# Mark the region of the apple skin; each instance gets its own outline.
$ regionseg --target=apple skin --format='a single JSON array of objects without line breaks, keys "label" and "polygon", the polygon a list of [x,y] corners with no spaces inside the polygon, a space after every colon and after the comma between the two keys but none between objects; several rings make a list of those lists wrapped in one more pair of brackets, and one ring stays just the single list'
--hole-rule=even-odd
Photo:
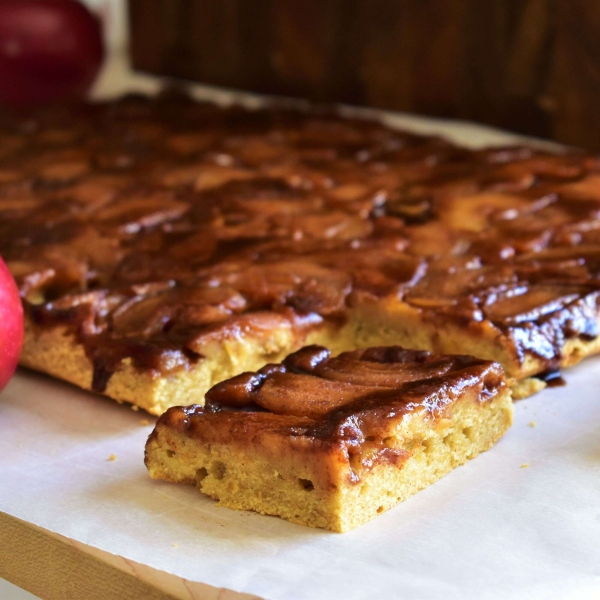
[{"label": "apple skin", "polygon": [[15,108],[81,99],[91,86],[99,71],[104,55],[101,22],[78,0],[0,0],[0,103]]},{"label": "apple skin", "polygon": [[7,384],[15,371],[17,366],[23,342],[24,330],[23,308],[17,286],[5,262],[0,258],[0,391]]}]

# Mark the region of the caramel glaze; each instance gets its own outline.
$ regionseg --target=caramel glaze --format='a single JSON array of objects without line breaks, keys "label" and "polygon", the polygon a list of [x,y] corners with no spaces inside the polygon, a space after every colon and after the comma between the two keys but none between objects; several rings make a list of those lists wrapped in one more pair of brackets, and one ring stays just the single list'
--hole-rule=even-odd
[{"label": "caramel glaze", "polygon": [[338,451],[350,465],[350,481],[359,482],[361,473],[382,462],[399,464],[411,455],[402,445],[402,440],[393,440],[391,430],[405,414],[418,413],[434,421],[445,416],[449,405],[467,393],[475,401],[484,402],[493,398],[507,386],[500,364],[465,356],[437,356],[424,351],[406,350],[400,347],[379,347],[344,353],[331,359],[329,350],[319,346],[308,346],[290,355],[280,364],[269,364],[255,373],[245,373],[216,385],[207,393],[205,406],[176,407],[170,409],[160,418],[150,440],[164,426],[209,443],[252,444],[272,435],[285,438],[295,448],[317,452]]},{"label": "caramel glaze", "polygon": [[600,264],[600,163],[596,157],[574,152],[557,155],[524,147],[466,150],[439,138],[413,135],[367,121],[344,119],[324,111],[220,109],[171,92],[154,99],[129,95],[116,102],[45,109],[27,114],[0,112],[0,251],[18,281],[29,318],[44,328],[62,324],[75,333],[95,367],[94,388],[101,391],[123,358],[130,357],[137,368],[166,374],[201,360],[205,341],[244,332],[267,336],[270,326],[294,327],[299,336],[325,321],[344,322],[349,308],[365,299],[391,297],[408,304],[432,322],[492,325],[521,363],[529,353],[541,359],[544,371],[557,367],[566,338],[596,339]]}]

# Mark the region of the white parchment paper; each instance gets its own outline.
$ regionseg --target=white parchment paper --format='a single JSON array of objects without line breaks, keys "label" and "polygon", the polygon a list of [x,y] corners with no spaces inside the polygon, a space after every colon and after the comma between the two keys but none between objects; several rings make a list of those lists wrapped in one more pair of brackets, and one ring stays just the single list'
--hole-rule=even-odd
[{"label": "white parchment paper", "polygon": [[[143,464],[143,447],[154,420],[147,415],[41,375],[21,371],[0,395],[0,510],[31,523],[102,550],[190,580],[252,594],[271,600],[400,598],[404,600],[538,600],[600,599],[600,359],[589,361],[567,372],[568,387],[547,390],[517,405],[515,425],[495,448],[363,527],[343,535],[308,529],[274,518],[220,508],[193,488],[151,481]],[[388,122],[424,131],[442,133],[469,145],[509,143],[516,137],[475,125],[447,123],[404,116],[386,116]],[[151,91],[157,87],[154,79],[130,76],[123,63],[114,64],[101,82],[99,93],[115,93],[132,88]],[[200,88],[199,95],[230,102],[231,94]]]},{"label": "white parchment paper", "polygon": [[191,487],[151,481],[143,464],[143,447],[153,420],[140,412],[35,373],[19,373],[0,397],[0,510],[83,543],[193,581],[249,593],[270,599],[352,599],[379,598],[466,600],[600,598],[600,426],[599,361],[592,359],[567,373],[568,387],[547,390],[533,398],[517,403],[515,425],[495,448],[363,527],[343,535],[308,529],[273,518],[221,508]]}]

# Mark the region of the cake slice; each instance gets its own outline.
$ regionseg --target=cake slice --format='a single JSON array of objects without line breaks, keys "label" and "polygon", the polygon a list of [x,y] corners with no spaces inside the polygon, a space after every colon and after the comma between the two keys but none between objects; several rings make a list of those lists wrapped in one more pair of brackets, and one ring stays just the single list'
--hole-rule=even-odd
[{"label": "cake slice", "polygon": [[500,364],[467,356],[442,356],[397,347],[376,347],[344,353],[334,358],[324,346],[308,346],[286,357],[281,364],[269,364],[256,372],[245,373],[216,385],[207,393],[205,406],[173,407],[160,418],[147,443],[145,461],[152,478],[194,485],[225,507],[279,516],[297,524],[344,532],[361,525],[442,477],[454,468],[493,446],[511,425],[513,412],[510,389]]}]

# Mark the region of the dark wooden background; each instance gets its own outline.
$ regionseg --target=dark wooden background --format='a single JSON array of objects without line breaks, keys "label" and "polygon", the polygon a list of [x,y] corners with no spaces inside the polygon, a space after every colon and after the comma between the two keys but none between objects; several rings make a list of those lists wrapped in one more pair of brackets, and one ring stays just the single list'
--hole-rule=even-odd
[{"label": "dark wooden background", "polygon": [[130,0],[133,63],[137,69],[248,90],[298,96],[320,101],[339,101],[439,116],[469,119],[600,151],[600,0]]}]

